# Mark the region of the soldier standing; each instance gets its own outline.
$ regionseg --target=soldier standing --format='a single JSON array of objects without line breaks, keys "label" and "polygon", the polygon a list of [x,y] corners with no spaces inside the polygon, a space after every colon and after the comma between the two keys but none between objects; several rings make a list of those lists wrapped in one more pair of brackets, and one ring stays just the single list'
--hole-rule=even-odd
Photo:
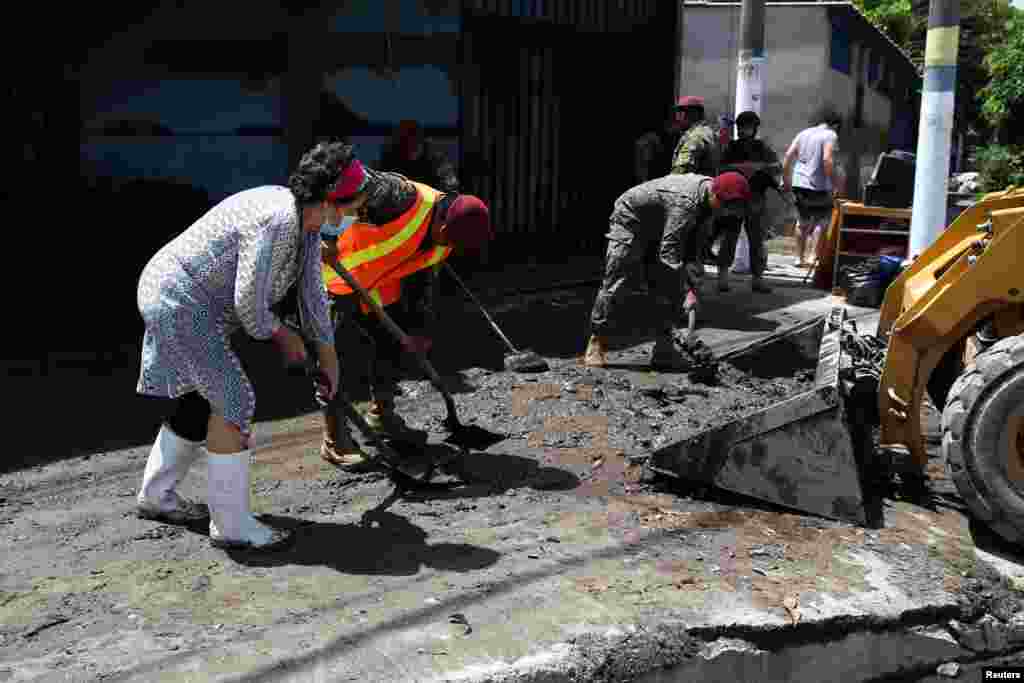
[{"label": "soldier standing", "polygon": [[704,101],[701,97],[687,96],[678,99],[677,106],[681,112],[680,123],[682,133],[673,153],[671,172],[677,174],[693,173],[706,176],[713,177],[717,174],[718,160],[718,142],[714,131],[705,119]]},{"label": "soldier standing", "polygon": [[746,215],[740,219],[725,216],[719,219],[718,226],[722,233],[722,242],[717,256],[718,274],[718,288],[720,292],[729,291],[729,270],[734,260],[737,240],[741,227],[745,227],[750,247],[750,265],[752,276],[752,288],[754,292],[766,293],[772,291],[762,280],[766,263],[763,226],[762,221],[765,208],[765,194],[768,188],[777,187],[774,176],[781,171],[782,166],[775,152],[764,141],[756,138],[760,119],[754,111],[744,111],[737,116],[736,123],[739,135],[737,139],[729,143],[722,157],[723,170],[736,170],[744,174],[750,185],[752,196]]},{"label": "soldier standing", "polygon": [[[682,133],[672,155],[671,174],[685,174],[690,173],[713,177],[718,174],[719,151],[719,142],[715,132],[705,119],[704,98],[696,96],[685,96],[678,99],[677,106],[680,111],[681,128]],[[711,223],[709,223],[701,226],[694,237],[693,246],[696,250],[693,258],[703,273],[703,264],[709,255]]]}]

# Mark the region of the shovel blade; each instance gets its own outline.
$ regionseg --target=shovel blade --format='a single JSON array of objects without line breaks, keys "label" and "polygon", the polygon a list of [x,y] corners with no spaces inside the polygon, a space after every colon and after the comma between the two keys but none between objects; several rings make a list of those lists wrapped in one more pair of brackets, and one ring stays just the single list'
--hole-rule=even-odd
[{"label": "shovel blade", "polygon": [[745,417],[660,449],[652,454],[649,467],[665,474],[699,482],[803,512],[862,525],[867,523],[868,517],[857,454],[839,381],[840,338],[846,310],[838,308],[824,321],[814,389]]},{"label": "shovel blade", "polygon": [[506,370],[516,372],[545,372],[550,370],[548,363],[541,357],[534,352],[527,350],[518,353],[507,355],[504,360],[504,365]]}]

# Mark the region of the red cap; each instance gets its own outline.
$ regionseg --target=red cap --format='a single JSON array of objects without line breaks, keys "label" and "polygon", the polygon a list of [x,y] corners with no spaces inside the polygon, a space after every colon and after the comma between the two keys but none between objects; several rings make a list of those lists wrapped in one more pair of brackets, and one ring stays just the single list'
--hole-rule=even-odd
[{"label": "red cap", "polygon": [[698,96],[684,96],[677,99],[676,108],[682,108],[694,106],[704,107],[705,103],[703,98]]},{"label": "red cap", "polygon": [[721,174],[713,179],[711,187],[712,192],[722,201],[728,202],[733,201],[748,201],[751,197],[751,191],[747,179],[739,172],[730,171]]},{"label": "red cap", "polygon": [[470,195],[459,195],[452,203],[447,212],[444,233],[448,242],[460,246],[469,251],[477,250],[493,237],[489,216],[489,210],[486,204],[476,196]]}]

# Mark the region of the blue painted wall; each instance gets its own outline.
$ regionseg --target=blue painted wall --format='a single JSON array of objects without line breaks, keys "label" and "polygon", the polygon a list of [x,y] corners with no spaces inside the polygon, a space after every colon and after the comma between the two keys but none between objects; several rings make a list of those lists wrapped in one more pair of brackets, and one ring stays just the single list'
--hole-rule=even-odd
[{"label": "blue painted wall", "polygon": [[[283,124],[279,79],[272,80],[263,92],[248,91],[239,80],[178,80],[112,81],[101,95],[82,105],[86,130],[97,131],[106,123],[127,120],[150,121],[172,131],[172,136],[111,136],[96,132],[84,135],[80,153],[85,177],[109,176],[122,180],[138,178],[173,180],[203,188],[215,200],[255,185],[284,182],[287,174],[287,148],[272,132]],[[351,66],[325,77],[324,88],[370,124],[368,133],[351,137],[359,156],[371,164],[377,161],[393,127],[404,118],[416,119],[424,126],[444,131],[438,139],[457,162],[458,156],[459,103],[454,73],[436,65],[399,66],[393,79],[363,66]],[[340,42],[349,34],[384,33],[420,36],[449,35],[456,41],[461,25],[456,3],[404,1],[387,12],[384,3],[371,0],[351,3],[331,21],[331,30]],[[270,135],[236,135],[242,126],[270,129]],[[437,8],[432,12],[424,11],[423,4]]]}]

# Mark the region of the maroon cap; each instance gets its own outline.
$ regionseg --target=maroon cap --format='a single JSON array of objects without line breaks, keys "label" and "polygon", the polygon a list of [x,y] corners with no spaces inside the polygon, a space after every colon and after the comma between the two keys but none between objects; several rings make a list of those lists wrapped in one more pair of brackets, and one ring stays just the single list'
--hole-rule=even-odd
[{"label": "maroon cap", "polygon": [[697,106],[704,107],[705,103],[703,98],[698,96],[684,96],[677,99],[676,108],[681,108]]},{"label": "maroon cap", "polygon": [[741,173],[731,171],[720,174],[712,180],[711,191],[722,201],[728,202],[735,201],[748,201],[751,197],[751,192],[748,181]]},{"label": "maroon cap", "polygon": [[469,251],[479,250],[485,243],[493,238],[487,205],[477,197],[472,195],[459,195],[452,203],[448,210],[445,223],[444,235],[449,243],[459,246]]}]

